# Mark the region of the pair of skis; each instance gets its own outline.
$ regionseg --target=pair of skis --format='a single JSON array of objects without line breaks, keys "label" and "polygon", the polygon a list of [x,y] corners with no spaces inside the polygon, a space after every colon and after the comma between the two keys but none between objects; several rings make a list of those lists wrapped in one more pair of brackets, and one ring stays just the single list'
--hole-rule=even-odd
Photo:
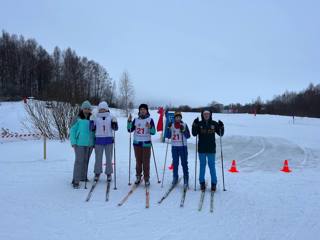
[{"label": "pair of skis", "polygon": [[[138,187],[141,183],[137,184],[134,184],[128,193],[122,200],[118,205],[118,206],[122,206],[128,199]],[[170,186],[170,187],[163,196],[158,202],[160,204],[166,199],[173,190],[179,183],[182,179],[180,178],[177,183]],[[204,190],[205,191],[201,191],[201,193],[198,207],[198,211],[201,211],[203,206],[206,191]],[[98,180],[93,183],[86,199],[87,203],[90,200],[95,188],[99,181],[100,180]],[[150,190],[149,186],[145,186],[146,196],[146,208],[150,207]],[[210,198],[210,212],[213,212],[214,208],[214,191],[211,191]],[[180,207],[184,207],[185,197],[186,199],[187,188],[184,188],[182,194],[181,200],[180,203]],[[105,200],[109,202],[109,197],[111,181],[107,181],[106,193]]]},{"label": "pair of skis", "polygon": [[[118,204],[118,206],[122,206],[134,192],[139,186],[143,181],[143,178],[139,184],[133,184],[132,188],[130,190],[127,194]],[[150,186],[145,186],[146,202],[146,203],[145,207],[148,208],[150,207]]]},{"label": "pair of skis", "polygon": [[[201,190],[201,193],[198,207],[198,211],[201,211],[202,209],[205,197],[206,190],[205,192],[205,190]],[[210,212],[212,213],[214,210],[214,195],[215,191],[211,191],[210,198]]]},{"label": "pair of skis", "polygon": [[[181,179],[182,178],[179,178],[177,183],[176,184],[172,184],[170,187],[165,193],[162,197],[158,202],[160,204],[166,199],[176,186],[180,183]],[[186,187],[184,187],[182,193],[180,204],[180,207],[184,207],[184,203],[185,201],[186,195],[188,188]]]},{"label": "pair of skis", "polygon": [[[138,187],[141,183],[137,184],[134,184],[130,190],[127,194],[118,204],[118,206],[122,206],[128,199]],[[174,185],[171,186],[164,195],[158,202],[160,204],[164,201],[176,186],[177,186],[181,179],[179,179],[178,183]],[[149,186],[147,186],[145,187],[146,195],[146,208],[149,208],[150,204],[150,195]],[[184,205],[185,198],[186,196],[187,188],[184,188],[183,193],[181,200],[180,207],[183,207]]]},{"label": "pair of skis", "polygon": [[[181,178],[180,178],[177,183],[178,184],[172,185],[170,187],[163,196],[158,202],[160,204],[167,198],[174,188],[178,185],[181,180]],[[202,209],[205,197],[205,192],[207,191],[203,190],[205,191],[201,191],[200,199],[198,207],[198,211],[201,211]],[[212,213],[214,210],[214,191],[211,191],[210,198],[210,212]],[[188,189],[186,188],[184,188],[182,194],[181,200],[180,203],[180,207],[184,207],[185,197],[186,199],[186,194]]]},{"label": "pair of skis", "polygon": [[[86,199],[87,203],[90,200],[95,188],[96,188],[97,185],[99,181],[99,179],[95,181],[94,181],[93,185],[91,187]],[[109,201],[109,197],[110,189],[111,181],[107,181],[106,191],[105,200],[106,202]]]}]

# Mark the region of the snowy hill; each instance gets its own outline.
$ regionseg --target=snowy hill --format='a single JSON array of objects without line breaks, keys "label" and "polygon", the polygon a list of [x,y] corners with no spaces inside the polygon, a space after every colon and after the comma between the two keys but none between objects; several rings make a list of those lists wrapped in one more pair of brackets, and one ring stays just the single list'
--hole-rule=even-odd
[{"label": "snowy hill", "polygon": [[[296,118],[294,125],[290,117],[261,115],[256,116],[245,114],[215,114],[213,119],[220,119],[225,123],[226,133],[223,139],[223,146],[225,170],[226,192],[222,191],[220,148],[217,140],[217,158],[216,165],[219,182],[214,204],[214,213],[209,212],[209,192],[205,198],[204,207],[200,213],[197,209],[200,193],[194,191],[195,138],[189,140],[190,189],[187,194],[184,208],[179,207],[182,190],[182,186],[178,186],[160,206],[157,202],[168,188],[172,179],[171,172],[166,168],[164,188],[158,184],[152,159],[151,167],[150,209],[144,208],[145,196],[144,189],[140,186],[122,207],[116,206],[130,189],[128,185],[128,157],[129,141],[126,129],[126,119],[122,117],[119,111],[113,110],[119,118],[119,130],[116,137],[117,165],[117,190],[111,190],[109,203],[104,201],[105,187],[105,175],[99,183],[90,201],[84,202],[89,190],[84,189],[74,190],[70,185],[74,160],[74,154],[69,142],[48,141],[48,160],[42,160],[43,144],[41,140],[17,140],[13,141],[0,138],[0,180],[1,184],[0,199],[0,239],[18,240],[23,239],[41,240],[88,239],[173,239],[177,240],[196,239],[316,239],[320,228],[319,220],[320,178],[319,172],[320,154],[320,119],[304,118]],[[0,104],[0,128],[7,128],[13,132],[24,132],[21,120],[26,117],[22,102]],[[162,176],[166,145],[161,143],[159,135],[152,138],[160,177]],[[182,118],[191,128],[192,120],[200,115],[196,113],[185,113]],[[293,172],[288,174],[279,171],[285,159],[289,159],[289,165]],[[228,173],[232,160],[236,160],[239,173]],[[89,173],[92,180],[94,160],[94,153],[90,159]],[[159,116],[153,110],[152,117],[157,121]],[[205,178],[210,180],[208,169]],[[170,153],[166,167],[170,164]],[[134,167],[130,175],[134,176]]]}]

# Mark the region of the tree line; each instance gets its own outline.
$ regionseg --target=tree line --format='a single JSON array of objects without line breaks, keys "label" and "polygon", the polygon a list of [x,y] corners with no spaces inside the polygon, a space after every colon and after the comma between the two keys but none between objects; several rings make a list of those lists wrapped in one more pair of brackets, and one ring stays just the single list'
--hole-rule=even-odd
[{"label": "tree line", "polygon": [[291,92],[287,91],[280,95],[275,96],[272,100],[266,101],[262,101],[260,97],[259,97],[251,103],[244,104],[236,103],[224,105],[215,101],[212,102],[206,106],[194,108],[187,105],[183,105],[178,107],[168,106],[167,107],[168,110],[173,111],[177,110],[187,112],[200,112],[205,108],[217,113],[227,112],[228,113],[241,113],[262,114],[283,115],[290,116],[313,117],[320,118],[320,84],[316,85],[310,84],[306,89],[299,92]]},{"label": "tree line", "polygon": [[269,114],[278,115],[294,116],[309,117],[320,117],[320,84],[316,85],[310,84],[307,88],[299,92],[287,91],[280,95],[275,96],[272,100],[270,100],[263,102],[259,96],[253,103],[244,105],[238,104],[231,104],[225,107],[228,111],[243,113]]},{"label": "tree line", "polygon": [[121,107],[126,110],[133,105],[134,89],[129,77],[128,72],[124,72],[120,80],[119,86],[117,89],[117,82],[111,78],[107,70],[98,63],[85,57],[78,56],[76,52],[70,48],[63,50],[56,46],[52,54],[49,53],[33,39],[29,39],[2,31],[0,38],[0,99],[5,100],[20,100],[25,97],[33,97],[40,100],[67,102],[73,104],[80,103],[86,99],[90,100],[93,104],[97,104],[101,100],[106,100],[111,107]]},{"label": "tree line", "polygon": [[[93,104],[97,104],[100,100],[106,100],[111,107],[116,107],[124,109],[127,116],[134,105],[134,88],[129,76],[128,72],[124,71],[120,79],[118,88],[116,81],[111,78],[108,71],[98,63],[85,57],[78,56],[75,51],[70,48],[63,50],[56,46],[52,54],[49,53],[33,39],[29,39],[2,31],[0,38],[0,100],[21,100],[21,98],[31,96],[39,100],[68,102],[73,105],[81,102],[86,99],[90,100]],[[185,112],[199,112],[205,108],[208,108],[215,112],[250,113],[316,117],[320,117],[320,84],[316,85],[310,84],[306,89],[298,93],[287,91],[281,95],[276,96],[271,100],[263,102],[260,97],[251,103],[244,104],[236,103],[226,105],[213,101],[206,106],[196,108],[184,105],[178,107],[170,106],[165,107],[169,110],[177,110]]]}]

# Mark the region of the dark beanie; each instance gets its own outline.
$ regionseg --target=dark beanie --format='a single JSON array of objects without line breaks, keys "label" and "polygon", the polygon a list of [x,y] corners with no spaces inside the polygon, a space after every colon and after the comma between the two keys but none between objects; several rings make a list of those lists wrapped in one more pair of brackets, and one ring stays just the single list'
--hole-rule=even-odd
[{"label": "dark beanie", "polygon": [[141,108],[145,108],[147,111],[148,113],[148,105],[146,104],[140,104],[139,108],[139,112]]}]

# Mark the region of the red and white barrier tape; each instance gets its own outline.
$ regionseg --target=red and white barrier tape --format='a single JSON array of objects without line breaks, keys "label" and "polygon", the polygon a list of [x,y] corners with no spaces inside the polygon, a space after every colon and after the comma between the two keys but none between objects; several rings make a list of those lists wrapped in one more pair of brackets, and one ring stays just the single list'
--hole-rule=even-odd
[{"label": "red and white barrier tape", "polygon": [[8,134],[0,137],[3,138],[14,138],[29,137],[40,137],[43,135],[41,134]]}]

